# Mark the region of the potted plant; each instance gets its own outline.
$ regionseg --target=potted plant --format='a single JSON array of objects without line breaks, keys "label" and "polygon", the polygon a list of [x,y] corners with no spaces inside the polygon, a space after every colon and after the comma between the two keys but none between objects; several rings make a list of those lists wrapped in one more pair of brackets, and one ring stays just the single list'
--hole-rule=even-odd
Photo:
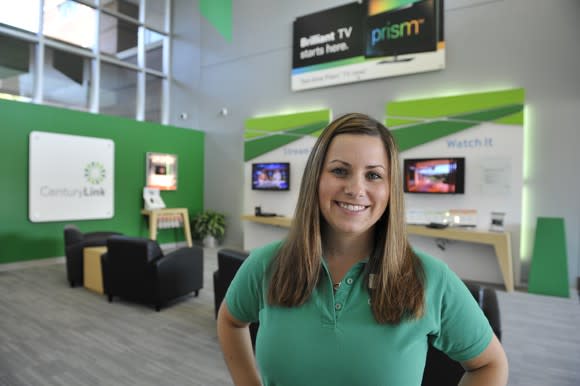
[{"label": "potted plant", "polygon": [[198,240],[203,240],[203,245],[206,247],[213,248],[217,246],[217,241],[222,240],[225,233],[225,215],[215,211],[207,210],[196,215],[191,222],[191,228],[194,238]]}]

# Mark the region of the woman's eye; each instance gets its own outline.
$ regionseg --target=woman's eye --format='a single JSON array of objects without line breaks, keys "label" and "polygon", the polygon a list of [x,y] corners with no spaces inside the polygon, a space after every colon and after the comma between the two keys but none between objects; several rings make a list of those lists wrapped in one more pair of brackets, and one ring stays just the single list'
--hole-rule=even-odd
[{"label": "woman's eye", "polygon": [[335,169],[331,169],[331,173],[337,176],[339,176],[341,177],[346,175],[347,173],[346,169],[342,168],[333,168]]},{"label": "woman's eye", "polygon": [[380,179],[383,177],[379,174],[374,172],[370,172],[367,174],[367,178],[371,180],[375,180]]}]

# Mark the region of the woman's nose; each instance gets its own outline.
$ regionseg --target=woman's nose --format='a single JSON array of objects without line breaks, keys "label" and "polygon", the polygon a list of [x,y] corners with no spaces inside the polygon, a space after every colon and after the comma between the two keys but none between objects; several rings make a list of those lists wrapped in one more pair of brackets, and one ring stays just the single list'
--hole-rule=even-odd
[{"label": "woman's nose", "polygon": [[349,196],[352,197],[359,197],[364,196],[364,186],[363,179],[360,177],[352,176],[346,183],[344,189],[344,193]]}]

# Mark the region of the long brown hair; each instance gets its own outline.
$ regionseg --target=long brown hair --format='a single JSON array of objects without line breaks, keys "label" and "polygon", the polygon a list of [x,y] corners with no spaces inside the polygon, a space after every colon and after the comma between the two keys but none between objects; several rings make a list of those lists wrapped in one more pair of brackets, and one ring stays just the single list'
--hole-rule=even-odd
[{"label": "long brown hair", "polygon": [[369,288],[372,311],[377,322],[385,324],[395,324],[406,318],[418,318],[424,314],[424,272],[420,260],[413,252],[407,240],[402,182],[397,146],[392,135],[385,126],[367,115],[356,113],[350,113],[338,118],[329,124],[319,137],[310,154],[305,167],[294,217],[287,238],[281,246],[270,267],[271,277],[268,293],[268,303],[288,307],[301,305],[306,302],[320,279],[322,267],[321,258],[323,254],[322,246],[321,227],[323,220],[319,207],[318,192],[318,184],[325,157],[330,144],[334,137],[341,134],[355,134],[377,136],[383,140],[389,163],[389,182],[390,196],[387,208],[375,226],[375,242],[374,249],[367,264],[365,282]]}]

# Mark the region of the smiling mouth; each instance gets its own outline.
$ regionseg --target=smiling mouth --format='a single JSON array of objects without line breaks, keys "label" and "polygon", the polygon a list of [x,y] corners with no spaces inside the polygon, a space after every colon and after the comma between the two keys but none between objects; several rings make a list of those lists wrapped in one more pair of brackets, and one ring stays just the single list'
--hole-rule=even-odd
[{"label": "smiling mouth", "polygon": [[342,202],[336,201],[337,205],[342,208],[352,212],[360,212],[366,209],[369,206],[362,205],[358,205],[350,204]]}]

